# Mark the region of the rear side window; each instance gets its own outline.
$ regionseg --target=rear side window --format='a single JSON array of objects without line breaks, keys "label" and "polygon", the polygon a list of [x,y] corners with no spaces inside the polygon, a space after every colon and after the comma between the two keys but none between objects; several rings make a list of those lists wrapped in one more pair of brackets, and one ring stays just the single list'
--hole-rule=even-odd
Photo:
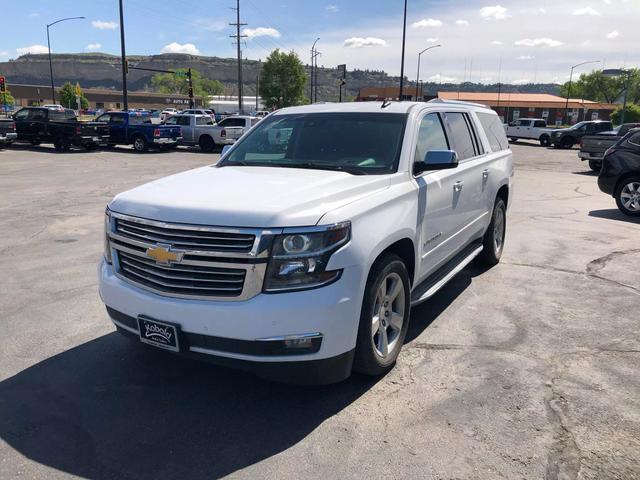
[{"label": "rear side window", "polygon": [[541,120],[539,121],[535,121],[534,126],[534,127],[538,128],[539,127],[546,127],[546,122]]},{"label": "rear side window", "polygon": [[39,109],[29,110],[29,121],[45,121],[46,119],[46,115],[45,111]]},{"label": "rear side window", "polygon": [[531,126],[531,121],[529,120],[521,120],[520,122],[520,126],[527,127]]},{"label": "rear side window", "polygon": [[196,120],[196,124],[199,125],[212,125],[214,124],[213,120],[209,117],[208,116],[206,117],[197,117]]},{"label": "rear side window", "polygon": [[629,143],[635,146],[640,146],[640,131],[631,134],[627,141]]},{"label": "rear side window", "polygon": [[437,113],[429,113],[423,118],[420,124],[417,141],[414,162],[418,162],[423,161],[428,151],[436,150],[449,150],[449,146],[440,117]]},{"label": "rear side window", "polygon": [[219,123],[220,126],[229,127],[244,127],[245,125],[245,120],[240,118],[234,118],[228,117],[230,118],[226,118]]},{"label": "rear side window", "polygon": [[498,116],[494,114],[477,112],[476,114],[484,130],[489,142],[492,151],[495,152],[508,149],[509,148],[507,139],[504,128]]},{"label": "rear side window", "polygon": [[151,124],[151,117],[148,115],[130,115],[129,118],[129,123],[130,125],[134,125]]},{"label": "rear side window", "polygon": [[455,112],[449,112],[444,114],[450,130],[452,149],[456,151],[459,160],[464,160],[476,156],[476,151],[474,146],[474,142],[466,117],[465,119],[466,114]]},{"label": "rear side window", "polygon": [[176,118],[176,124],[182,126],[189,126],[190,124],[190,117],[185,115],[184,115]]}]

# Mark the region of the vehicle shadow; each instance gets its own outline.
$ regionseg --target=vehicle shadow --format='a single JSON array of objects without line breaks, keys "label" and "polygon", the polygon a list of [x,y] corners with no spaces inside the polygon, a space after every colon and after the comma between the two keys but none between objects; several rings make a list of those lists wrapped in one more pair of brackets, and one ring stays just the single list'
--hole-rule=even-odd
[{"label": "vehicle shadow", "polygon": [[580,171],[576,171],[572,172],[573,174],[580,175],[588,176],[593,177],[598,177],[598,172],[596,172],[592,170],[588,169],[590,170]]},{"label": "vehicle shadow", "polygon": [[218,478],[280,453],[298,443],[323,422],[355,401],[376,383],[376,379],[355,375],[343,383],[320,387],[296,386],[267,382],[248,374],[181,358],[134,343],[116,333],[111,333],[45,360],[0,383],[0,438],[22,455],[39,463],[80,477],[98,479],[133,479]]},{"label": "vehicle shadow", "polygon": [[34,145],[27,143],[13,143],[4,149],[11,150],[34,151],[38,152],[49,153],[64,153],[68,154],[87,153],[91,153],[100,151],[100,149],[87,150],[87,149],[79,147],[73,147],[66,152],[59,152],[55,150],[53,144],[44,144]]},{"label": "vehicle shadow", "polygon": [[627,223],[631,223],[640,224],[640,217],[633,217],[623,214],[618,208],[613,208],[609,209],[594,210],[590,211],[588,215],[591,217],[608,219],[627,222]]}]

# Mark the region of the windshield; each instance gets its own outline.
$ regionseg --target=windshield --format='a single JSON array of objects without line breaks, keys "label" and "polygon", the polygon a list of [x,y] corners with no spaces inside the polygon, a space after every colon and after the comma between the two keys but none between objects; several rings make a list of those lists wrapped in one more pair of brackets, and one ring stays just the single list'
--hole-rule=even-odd
[{"label": "windshield", "polygon": [[586,128],[586,122],[580,122],[578,123],[577,123],[571,127],[569,129],[576,130],[583,128],[583,127]]},{"label": "windshield", "polygon": [[222,167],[235,165],[252,166],[306,168],[343,171],[355,174],[388,174],[396,171],[402,143],[406,118],[406,114],[386,113],[315,113],[305,114],[273,115],[258,123],[234,148],[218,165]]}]

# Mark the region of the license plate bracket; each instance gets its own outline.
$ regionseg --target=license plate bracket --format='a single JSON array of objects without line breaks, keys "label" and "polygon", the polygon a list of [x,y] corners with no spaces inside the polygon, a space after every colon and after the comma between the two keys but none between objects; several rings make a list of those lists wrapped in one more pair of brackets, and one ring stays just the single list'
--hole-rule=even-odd
[{"label": "license plate bracket", "polygon": [[176,352],[180,351],[179,329],[178,325],[160,321],[142,315],[138,316],[139,336],[141,342],[160,348]]}]

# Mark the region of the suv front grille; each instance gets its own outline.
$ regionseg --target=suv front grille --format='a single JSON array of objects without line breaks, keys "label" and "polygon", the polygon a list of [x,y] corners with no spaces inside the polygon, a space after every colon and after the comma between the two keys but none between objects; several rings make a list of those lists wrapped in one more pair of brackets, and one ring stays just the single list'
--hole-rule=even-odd
[{"label": "suv front grille", "polygon": [[116,233],[129,238],[150,243],[160,243],[169,244],[178,249],[209,251],[239,252],[244,253],[251,251],[256,237],[254,234],[221,232],[203,228],[197,229],[193,227],[187,228],[181,225],[169,225],[161,223],[154,225],[120,218],[116,218],[115,225]]},{"label": "suv front grille", "polygon": [[[258,294],[261,290],[267,263],[268,251],[258,252],[260,241],[264,236],[262,232],[250,229],[229,229],[194,225],[170,224],[112,213],[109,231],[109,246],[112,250],[115,273],[121,278],[140,287],[165,296],[213,300],[245,300]],[[172,259],[157,258],[151,254],[159,248],[166,254],[174,254]]]},{"label": "suv front grille", "polygon": [[158,291],[188,295],[227,297],[239,296],[242,292],[246,273],[245,269],[222,268],[182,265],[177,264],[169,266],[159,265],[155,261],[131,254],[120,252],[118,256],[120,271],[125,277]]}]

